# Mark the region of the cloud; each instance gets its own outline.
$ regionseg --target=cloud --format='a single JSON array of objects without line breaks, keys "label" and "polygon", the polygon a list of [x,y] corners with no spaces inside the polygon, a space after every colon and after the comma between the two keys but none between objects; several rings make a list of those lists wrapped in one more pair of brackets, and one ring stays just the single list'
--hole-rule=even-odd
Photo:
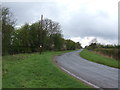
[{"label": "cloud", "polygon": [[[91,40],[92,39],[87,39],[87,37],[98,37],[102,39],[101,44],[102,42],[106,43],[107,43],[109,39],[115,41],[118,39],[118,1],[116,0],[70,0],[51,0],[51,2],[35,2],[33,3],[29,2],[11,2],[3,3],[3,7],[4,6],[10,7],[10,9],[13,13],[15,17],[17,20],[17,26],[19,26],[27,22],[30,23],[32,23],[39,20],[42,13],[46,19],[47,18],[48,18],[58,22],[61,24],[62,32],[65,38],[74,38],[74,40],[79,39],[83,44],[83,46],[86,45],[86,42]],[[106,39],[106,42],[105,41]]]},{"label": "cloud", "polygon": [[84,38],[78,37],[76,37],[68,38],[76,42],[80,42],[82,47],[84,48],[86,46],[90,45],[91,41],[96,38],[98,44],[99,43],[100,43],[104,45],[111,44],[118,44],[118,40],[105,39],[100,37],[88,36],[90,37],[82,37]]},{"label": "cloud", "polygon": [[79,37],[75,37],[69,38],[72,40],[76,42],[80,42],[82,47],[84,48],[84,47],[89,45],[90,43],[95,37],[91,37],[93,36],[89,37],[85,37],[83,38]]}]

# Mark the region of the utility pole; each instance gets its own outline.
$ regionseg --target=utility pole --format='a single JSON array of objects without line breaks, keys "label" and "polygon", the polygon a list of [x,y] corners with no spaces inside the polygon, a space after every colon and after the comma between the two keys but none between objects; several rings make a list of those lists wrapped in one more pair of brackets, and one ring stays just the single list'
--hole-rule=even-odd
[{"label": "utility pole", "polygon": [[40,41],[39,49],[40,47],[40,55],[42,53],[43,43],[42,39],[42,35],[43,27],[42,28],[43,20],[43,15],[41,15],[41,20],[39,24],[40,26],[40,31],[41,29],[40,34],[39,38],[40,37],[39,39]]}]

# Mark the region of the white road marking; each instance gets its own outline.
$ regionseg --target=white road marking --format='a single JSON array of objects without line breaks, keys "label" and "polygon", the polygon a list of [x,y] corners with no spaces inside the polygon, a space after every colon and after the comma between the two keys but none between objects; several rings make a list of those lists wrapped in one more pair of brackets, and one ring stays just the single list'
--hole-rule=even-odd
[{"label": "white road marking", "polygon": [[97,86],[81,78],[72,73],[64,68],[60,66],[60,68],[71,75],[84,82],[96,88],[101,88]]}]

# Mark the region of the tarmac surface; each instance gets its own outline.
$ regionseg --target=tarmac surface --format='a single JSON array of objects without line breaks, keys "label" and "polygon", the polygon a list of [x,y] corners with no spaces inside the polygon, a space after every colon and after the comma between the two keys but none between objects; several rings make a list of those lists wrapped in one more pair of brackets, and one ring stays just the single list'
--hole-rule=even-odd
[{"label": "tarmac surface", "polygon": [[59,67],[60,65],[61,69],[62,69],[73,76],[87,83],[92,85],[93,86],[97,88],[118,88],[118,71],[119,69],[114,68],[100,64],[95,63],[87,60],[80,57],[79,54],[82,50],[82,49],[80,50],[67,53],[64,54],[56,57],[56,61]]}]

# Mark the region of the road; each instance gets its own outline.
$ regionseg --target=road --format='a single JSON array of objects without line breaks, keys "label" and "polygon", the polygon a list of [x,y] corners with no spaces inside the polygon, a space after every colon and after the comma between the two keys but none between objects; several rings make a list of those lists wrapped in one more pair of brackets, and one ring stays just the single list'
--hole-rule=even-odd
[{"label": "road", "polygon": [[84,59],[79,56],[79,52],[83,51],[82,50],[82,49],[77,51],[66,53],[64,54],[56,57],[56,62],[61,68],[62,69],[70,74],[75,77],[87,83],[92,85],[93,87],[100,88],[118,88],[118,69],[110,67],[103,65],[88,61],[89,60]]}]

